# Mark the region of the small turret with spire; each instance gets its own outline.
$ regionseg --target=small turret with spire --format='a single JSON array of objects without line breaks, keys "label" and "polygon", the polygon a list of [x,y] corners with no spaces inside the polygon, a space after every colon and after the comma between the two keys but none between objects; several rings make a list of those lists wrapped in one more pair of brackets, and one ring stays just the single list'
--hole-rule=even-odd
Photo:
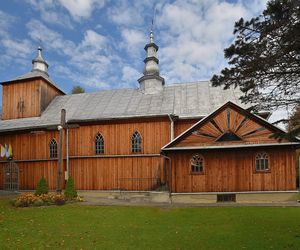
[{"label": "small turret with spire", "polygon": [[160,75],[159,66],[159,61],[157,57],[157,52],[159,48],[155,43],[154,40],[153,28],[151,26],[150,37],[150,43],[146,44],[145,48],[144,48],[147,54],[147,56],[144,60],[145,65],[143,74],[145,74],[140,78],[138,80],[140,87],[141,91],[146,94],[155,94],[161,92],[163,88],[164,82],[165,84],[164,77],[163,79]]},{"label": "small turret with spire", "polygon": [[40,71],[44,73],[48,76],[48,65],[46,61],[44,59],[42,55],[42,49],[39,45],[38,50],[38,54],[36,58],[32,60],[32,72],[36,71]]}]

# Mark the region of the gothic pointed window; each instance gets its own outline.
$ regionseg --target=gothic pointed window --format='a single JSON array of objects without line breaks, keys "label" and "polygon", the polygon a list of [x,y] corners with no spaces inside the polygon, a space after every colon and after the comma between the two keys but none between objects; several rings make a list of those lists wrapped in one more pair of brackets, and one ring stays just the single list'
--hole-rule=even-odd
[{"label": "gothic pointed window", "polygon": [[57,143],[55,139],[53,138],[50,142],[49,146],[50,154],[50,158],[56,158],[58,157],[57,148]]},{"label": "gothic pointed window", "polygon": [[202,155],[197,154],[193,156],[190,161],[191,165],[191,172],[194,173],[203,173],[204,171],[204,159]]},{"label": "gothic pointed window", "polygon": [[131,139],[132,149],[132,153],[138,153],[142,152],[142,140],[141,136],[138,131],[135,131],[132,136]]},{"label": "gothic pointed window", "polygon": [[256,166],[256,171],[266,171],[270,170],[269,161],[269,155],[265,152],[259,152],[261,153],[257,153],[255,158]]},{"label": "gothic pointed window", "polygon": [[95,137],[95,154],[104,154],[104,140],[103,136],[99,133],[97,133],[97,135]]}]

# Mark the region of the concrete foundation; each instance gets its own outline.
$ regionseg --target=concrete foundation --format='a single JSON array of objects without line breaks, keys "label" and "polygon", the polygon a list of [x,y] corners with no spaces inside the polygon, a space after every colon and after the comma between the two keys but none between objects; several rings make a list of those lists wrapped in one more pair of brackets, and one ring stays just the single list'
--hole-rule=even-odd
[{"label": "concrete foundation", "polygon": [[[116,201],[131,203],[141,203],[145,204],[150,203],[157,204],[161,203],[168,204],[217,204],[217,194],[227,194],[225,193],[174,193],[170,194],[167,192],[162,192],[148,191],[143,192],[121,191],[78,191],[79,195],[84,197],[84,199],[92,203],[101,203],[104,199],[107,201],[111,200],[112,203]],[[229,203],[248,204],[258,204],[287,203],[296,202],[300,197],[297,191],[286,191],[284,192],[246,192],[234,193],[236,196],[236,202],[231,202]]]}]

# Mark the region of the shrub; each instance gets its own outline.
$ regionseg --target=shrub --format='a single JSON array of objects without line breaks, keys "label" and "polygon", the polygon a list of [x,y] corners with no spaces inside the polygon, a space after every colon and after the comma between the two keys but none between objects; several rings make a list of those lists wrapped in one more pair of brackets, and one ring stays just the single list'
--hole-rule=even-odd
[{"label": "shrub", "polygon": [[67,181],[66,186],[64,193],[65,196],[67,200],[71,200],[77,197],[77,192],[75,188],[74,182],[71,176],[70,176]]},{"label": "shrub", "polygon": [[40,177],[42,178],[40,179],[38,184],[37,187],[35,194],[36,195],[48,194],[48,187],[46,179],[44,177]]}]

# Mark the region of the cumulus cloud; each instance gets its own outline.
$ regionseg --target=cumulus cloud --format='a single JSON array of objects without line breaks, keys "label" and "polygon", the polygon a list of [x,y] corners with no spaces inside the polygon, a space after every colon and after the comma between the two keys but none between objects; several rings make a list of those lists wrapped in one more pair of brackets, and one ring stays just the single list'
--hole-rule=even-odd
[{"label": "cumulus cloud", "polygon": [[103,7],[105,2],[104,0],[58,0],[61,5],[66,9],[68,10],[68,11],[72,16],[75,20],[79,20],[82,18],[89,18],[91,15],[93,11],[93,10],[98,9]]},{"label": "cumulus cloud", "polygon": [[136,29],[126,29],[126,28],[121,31],[121,35],[123,40],[120,44],[121,47],[126,49],[128,53],[129,56],[136,57],[140,55],[142,51],[143,46],[146,44],[146,38],[144,32],[142,32]]},{"label": "cumulus cloud", "polygon": [[73,20],[78,21],[89,18],[94,10],[99,9],[103,7],[105,2],[104,0],[26,0],[35,10],[39,11],[41,19],[45,22],[55,24],[69,28],[73,28],[74,26],[70,17],[71,16]]},{"label": "cumulus cloud", "polygon": [[63,10],[60,6],[59,2],[55,0],[26,0],[31,6],[33,9],[39,12],[41,20],[42,20],[47,23],[55,24],[67,28],[73,28],[73,26],[72,22],[70,18]]},{"label": "cumulus cloud", "polygon": [[11,26],[14,22],[16,18],[13,16],[1,10],[0,11],[0,37],[4,37],[8,36],[8,31]]},{"label": "cumulus cloud", "polygon": [[120,60],[118,55],[114,54],[113,50],[110,46],[109,39],[93,30],[87,30],[84,34],[82,39],[78,44],[72,41],[64,38],[63,35],[58,32],[51,29],[44,24],[37,20],[31,20],[27,25],[30,37],[34,40],[38,40],[41,35],[47,35],[47,39],[44,43],[44,45],[47,50],[51,50],[64,58],[63,66],[54,65],[54,71],[59,74],[63,73],[62,77],[68,77],[76,83],[86,84],[86,85],[103,88],[109,87],[107,79],[111,79],[111,75],[115,75],[115,70],[118,70],[118,65],[117,61]]},{"label": "cumulus cloud", "polygon": [[232,34],[234,22],[241,17],[247,18],[253,16],[256,9],[252,4],[250,10],[245,2],[240,1],[235,3],[216,0],[206,0],[200,1],[189,0],[184,2],[179,1],[163,4],[157,15],[158,36],[161,46],[160,55],[162,71],[168,82],[178,82],[210,79],[213,74],[218,72],[224,66],[223,51],[233,40]]}]

